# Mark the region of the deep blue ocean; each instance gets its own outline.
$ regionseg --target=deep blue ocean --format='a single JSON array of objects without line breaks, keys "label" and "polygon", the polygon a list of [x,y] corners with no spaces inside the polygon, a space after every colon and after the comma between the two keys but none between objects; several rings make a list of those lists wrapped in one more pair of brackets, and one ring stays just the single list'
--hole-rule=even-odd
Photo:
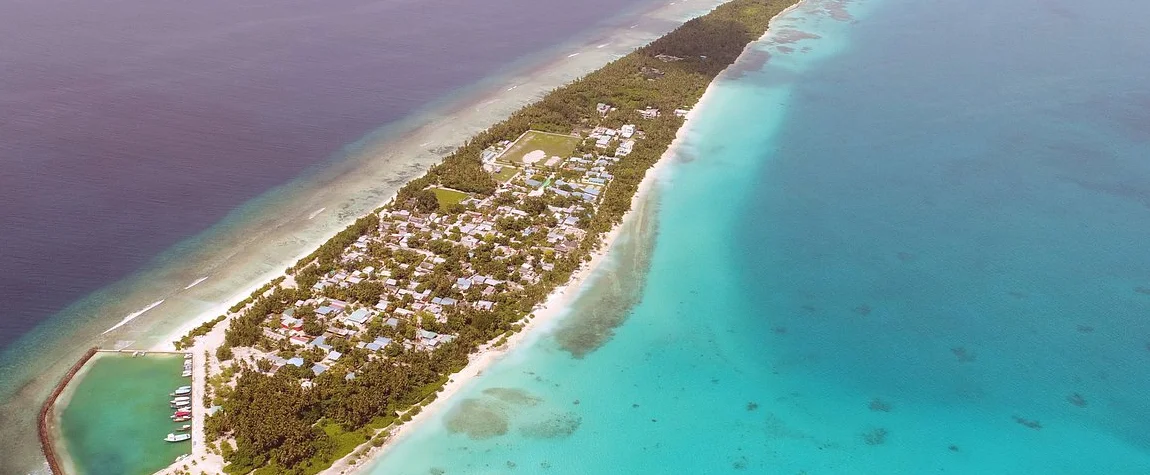
[{"label": "deep blue ocean", "polygon": [[309,0],[268,1],[10,0],[0,5],[0,267],[0,350],[55,313],[89,293],[138,271],[163,251],[217,223],[238,206],[339,156],[347,145],[445,95],[498,73],[523,57],[557,45],[627,10],[646,5],[642,0],[588,0],[577,9],[555,1],[351,0],[337,6]]},{"label": "deep blue ocean", "polygon": [[1144,246],[1150,223],[1150,5],[1136,1],[1005,0],[998,2],[875,0],[848,3],[813,0],[775,22],[772,36],[760,42],[715,87],[689,123],[661,185],[612,250],[611,259],[558,323],[529,344],[513,350],[367,471],[373,474],[591,473],[962,474],[1150,474],[1150,255]]}]

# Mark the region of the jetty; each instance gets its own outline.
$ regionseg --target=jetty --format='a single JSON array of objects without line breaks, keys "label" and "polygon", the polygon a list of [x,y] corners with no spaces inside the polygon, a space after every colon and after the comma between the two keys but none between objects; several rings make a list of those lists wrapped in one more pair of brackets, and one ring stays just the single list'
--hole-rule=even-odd
[{"label": "jetty", "polygon": [[57,474],[65,473],[55,451],[51,435],[51,418],[56,401],[68,384],[81,368],[99,351],[99,347],[92,347],[77,361],[61,379],[45,401],[40,410],[38,422],[38,429],[42,450],[52,473]]}]

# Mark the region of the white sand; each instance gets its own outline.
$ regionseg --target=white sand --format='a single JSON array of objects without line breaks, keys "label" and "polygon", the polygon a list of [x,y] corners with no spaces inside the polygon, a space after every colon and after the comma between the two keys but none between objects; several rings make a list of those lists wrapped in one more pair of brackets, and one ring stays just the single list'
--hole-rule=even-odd
[{"label": "white sand", "polygon": [[542,150],[534,150],[524,155],[521,159],[522,162],[526,164],[533,164],[546,158],[547,158],[547,154]]},{"label": "white sand", "polygon": [[410,421],[392,429],[390,436],[384,445],[372,448],[354,463],[350,463],[351,456],[345,457],[320,474],[329,475],[353,473],[366,468],[396,443],[446,408],[454,395],[507,355],[525,343],[533,341],[546,330],[553,328],[558,317],[564,314],[589,278],[608,256],[611,248],[629,222],[640,216],[643,204],[671,163],[675,148],[674,143],[646,174],[632,200],[631,209],[624,217],[623,222],[610,231],[603,239],[603,246],[573,274],[571,280],[555,289],[530,319],[525,320],[522,330],[508,338],[506,343],[498,347],[492,346],[490,342],[472,354],[469,364],[461,371],[453,375],[434,400]]}]

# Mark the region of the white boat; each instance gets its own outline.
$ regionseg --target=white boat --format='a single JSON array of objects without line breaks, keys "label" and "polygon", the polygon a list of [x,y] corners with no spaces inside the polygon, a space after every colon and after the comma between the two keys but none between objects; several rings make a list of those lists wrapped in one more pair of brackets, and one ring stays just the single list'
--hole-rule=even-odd
[{"label": "white boat", "polygon": [[169,394],[172,396],[185,396],[190,394],[192,389],[188,388],[189,389],[180,388],[175,391],[175,392]]},{"label": "white boat", "polygon": [[171,402],[188,401],[192,400],[190,396],[175,396]]},{"label": "white boat", "polygon": [[192,370],[182,371],[182,377],[192,377]]},{"label": "white boat", "polygon": [[181,434],[169,433],[164,440],[168,442],[177,442],[186,441],[191,439],[191,434]]},{"label": "white boat", "polygon": [[192,426],[193,425],[187,424],[186,424],[177,429],[178,432],[186,432],[190,430],[191,430]]}]

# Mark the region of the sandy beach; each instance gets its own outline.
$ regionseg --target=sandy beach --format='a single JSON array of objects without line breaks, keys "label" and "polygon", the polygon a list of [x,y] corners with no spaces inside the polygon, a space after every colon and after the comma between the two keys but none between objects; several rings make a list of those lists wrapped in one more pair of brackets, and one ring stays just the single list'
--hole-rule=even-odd
[{"label": "sandy beach", "polygon": [[[464,369],[454,375],[439,393],[438,397],[408,422],[394,428],[384,445],[371,448],[358,458],[348,455],[320,474],[329,475],[357,473],[371,466],[373,462],[383,456],[399,441],[416,430],[421,425],[432,419],[451,404],[453,396],[474,381],[503,357],[544,335],[567,311],[572,302],[589,282],[604,261],[610,258],[612,248],[620,236],[634,220],[643,218],[645,207],[651,205],[652,192],[658,187],[666,186],[679,149],[684,143],[685,135],[713,92],[716,83],[724,80],[755,45],[750,42],[739,59],[709,84],[703,95],[687,115],[674,140],[656,163],[648,170],[631,201],[631,207],[620,224],[614,227],[604,238],[600,249],[574,274],[569,282],[557,288],[525,324],[522,330],[511,337],[503,345],[496,347],[489,343],[478,350]],[[785,15],[802,5],[798,3],[781,12],[775,19]],[[769,30],[759,41],[771,35]]]},{"label": "sandy beach", "polygon": [[[685,123],[668,149],[646,174],[631,202],[631,209],[625,216],[623,222],[606,235],[599,250],[594,253],[591,259],[576,271],[569,282],[555,289],[530,317],[524,320],[522,330],[511,336],[501,346],[488,342],[471,355],[469,363],[464,369],[453,375],[439,392],[437,398],[426,406],[408,422],[389,428],[390,434],[385,443],[377,448],[366,444],[368,451],[360,452],[362,448],[343,458],[321,473],[328,475],[356,473],[368,467],[398,442],[429,421],[450,405],[454,395],[470,384],[506,355],[544,335],[567,310],[572,302],[610,254],[612,246],[632,221],[643,215],[643,207],[648,206],[652,191],[665,179],[692,121],[711,95],[716,82],[724,80],[731,71],[729,67],[710,84],[696,106],[687,114]],[[216,306],[171,332],[169,337],[153,346],[154,350],[174,350],[173,342],[203,322],[216,317],[271,279],[285,274],[281,272],[270,272],[241,291],[230,301]],[[222,472],[224,462],[221,456],[207,453],[203,429],[204,410],[194,413],[193,454],[190,459],[178,463],[161,473],[173,473],[192,460],[197,462],[192,467],[196,473]],[[228,319],[220,323],[208,335],[198,338],[192,350],[195,355],[193,385],[197,394],[203,394],[205,382],[204,363],[205,351],[213,368],[219,368],[212,351],[223,342],[224,332],[232,315]],[[308,255],[309,250],[284,263],[285,267]],[[750,43],[744,50],[742,60],[755,44]],[[800,5],[796,4],[779,14],[784,15]],[[390,196],[381,205],[391,201]]]}]

